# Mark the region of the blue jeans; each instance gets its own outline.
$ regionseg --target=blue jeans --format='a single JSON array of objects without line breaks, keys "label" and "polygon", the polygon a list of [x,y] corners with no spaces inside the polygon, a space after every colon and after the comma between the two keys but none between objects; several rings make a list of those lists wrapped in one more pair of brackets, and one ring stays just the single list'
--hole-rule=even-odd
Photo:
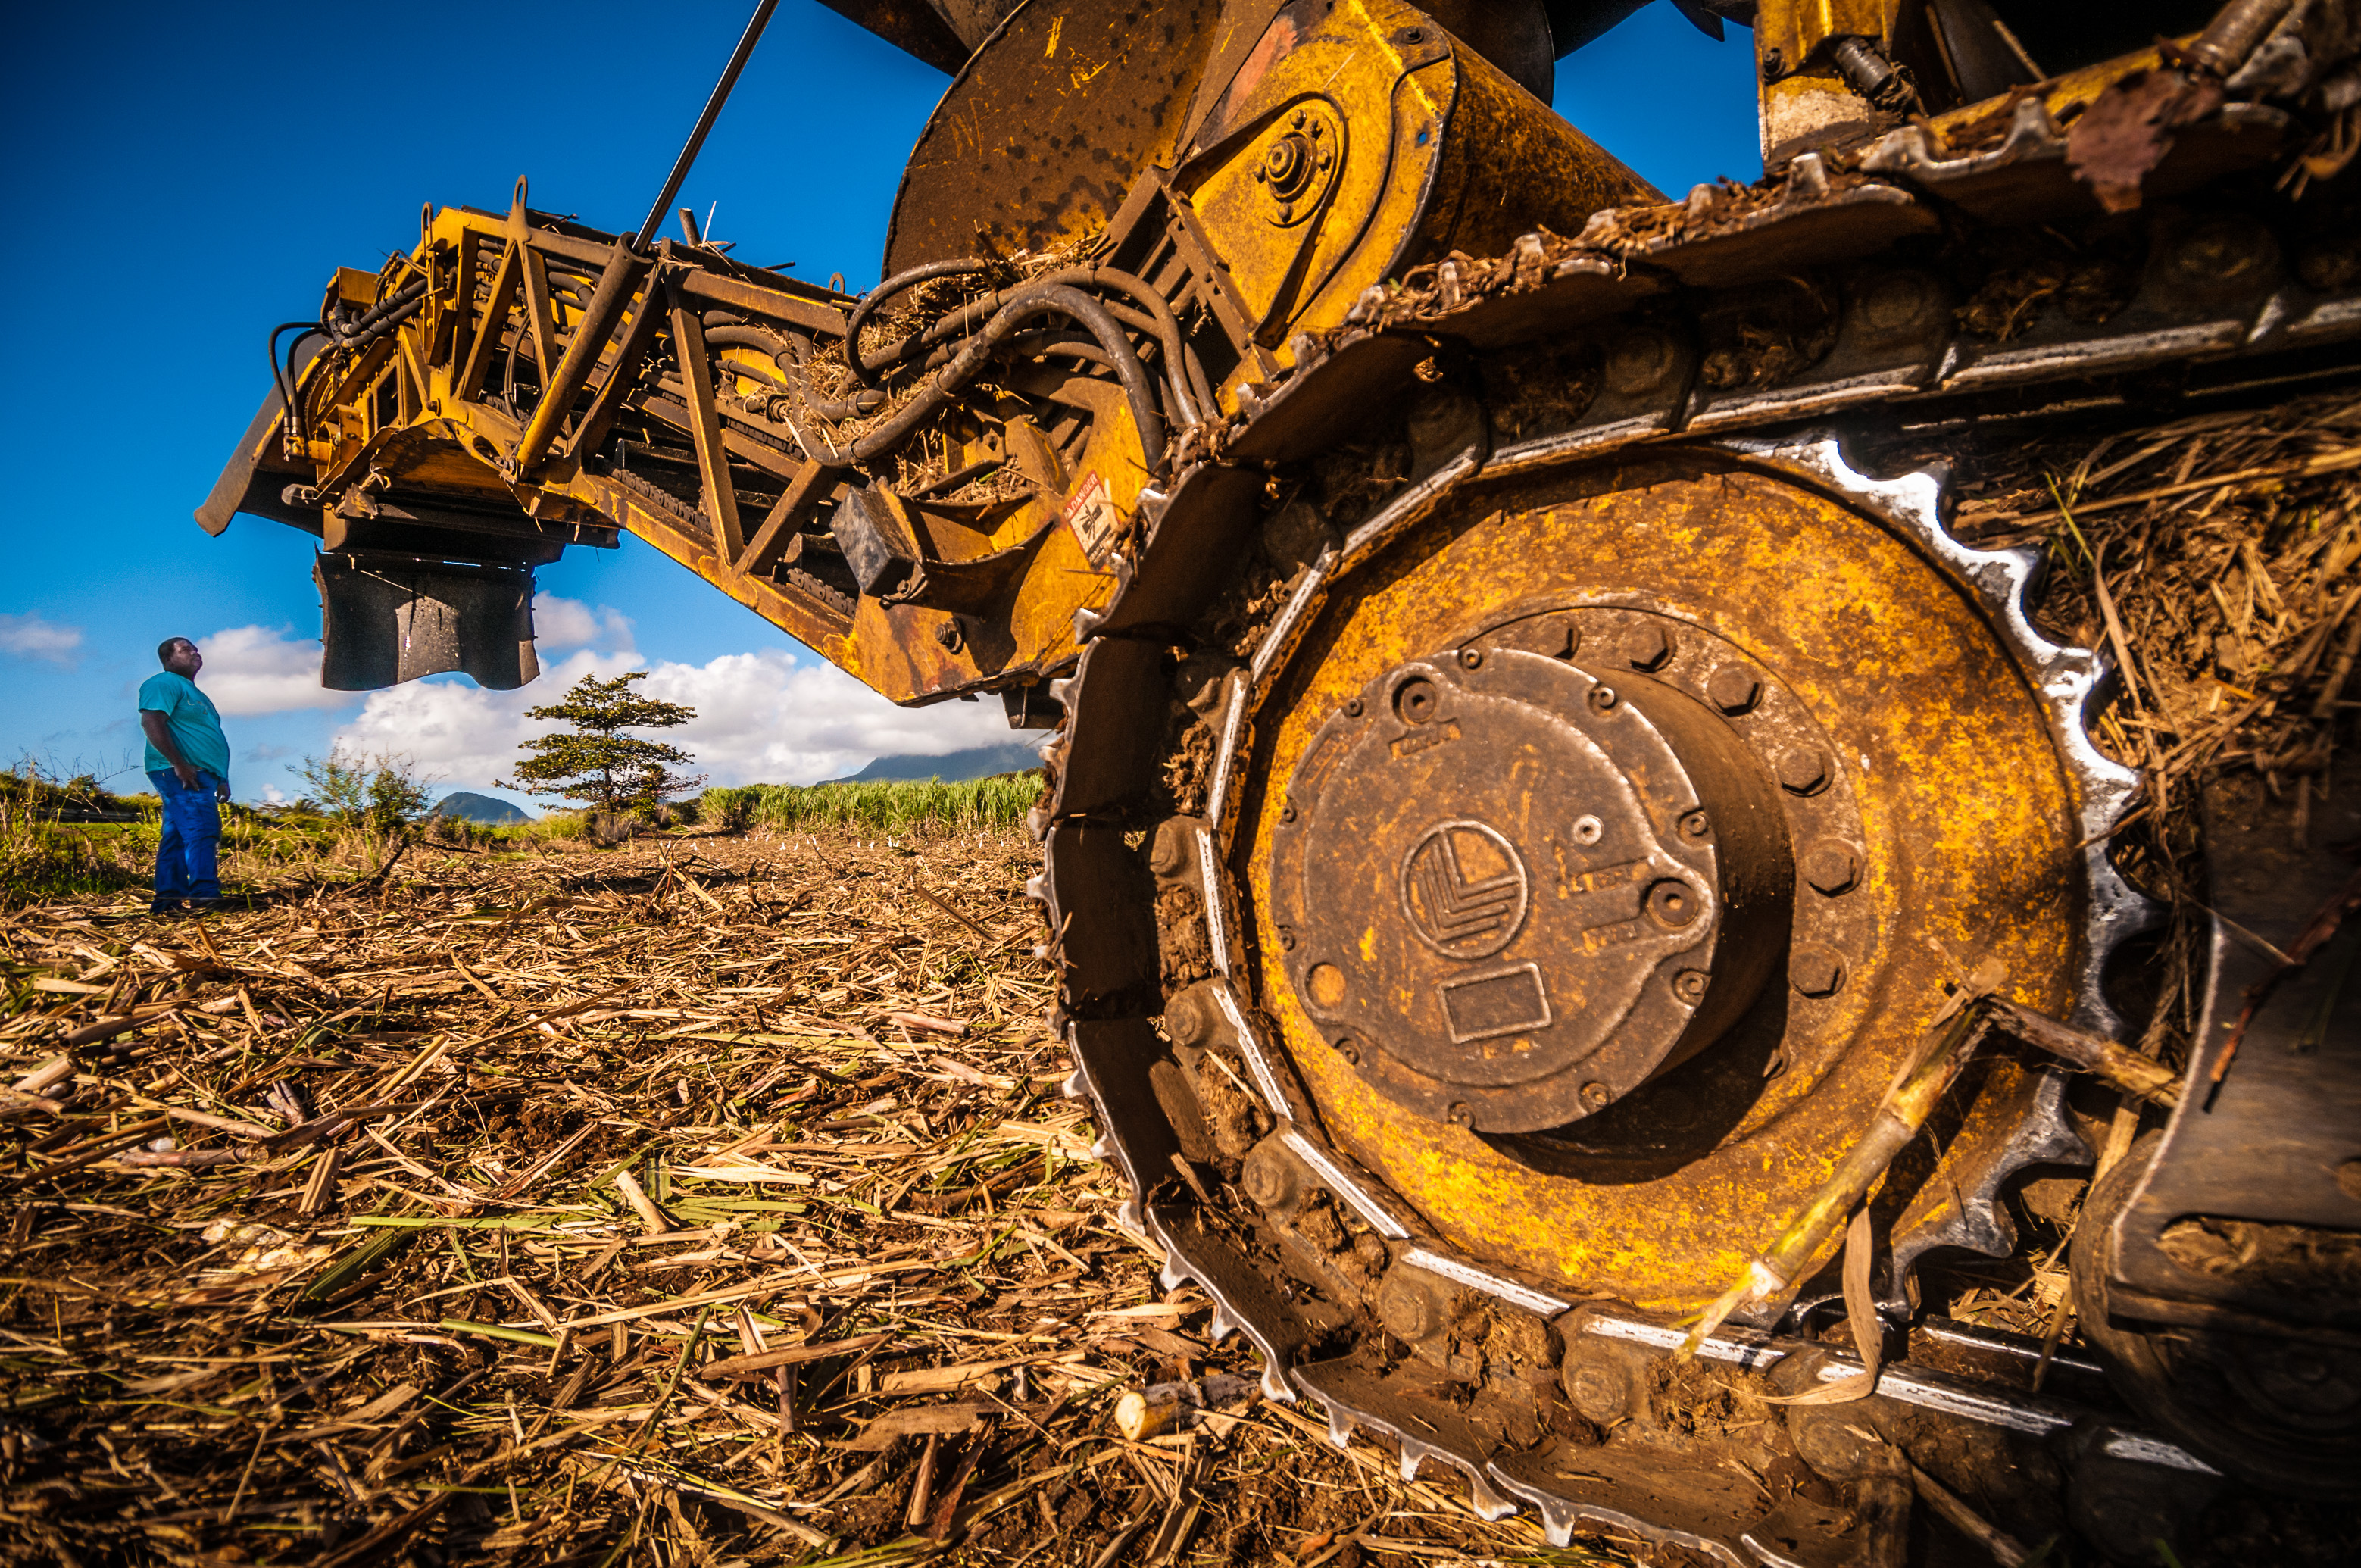
[{"label": "blue jeans", "polygon": [[155,902],[159,905],[189,899],[218,899],[217,846],[221,829],[216,796],[220,780],[202,771],[198,788],[184,787],[174,772],[166,770],[148,773],[161,798],[161,826],[155,876]]}]

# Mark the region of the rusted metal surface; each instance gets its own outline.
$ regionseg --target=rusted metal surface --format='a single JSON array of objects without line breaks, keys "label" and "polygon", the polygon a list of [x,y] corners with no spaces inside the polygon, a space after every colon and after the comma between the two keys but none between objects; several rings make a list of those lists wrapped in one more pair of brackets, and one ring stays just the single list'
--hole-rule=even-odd
[{"label": "rusted metal surface", "polygon": [[[1470,1252],[1651,1304],[1697,1304],[1740,1268],[1746,1236],[1767,1237],[1822,1180],[1887,1081],[1944,974],[1934,940],[1999,954],[2034,987],[2022,1000],[2055,1011],[2067,1002],[2051,977],[2071,972],[2075,797],[2026,677],[1971,605],[1900,539],[1834,500],[1705,455],[1658,457],[1520,495],[1479,492],[1432,526],[1434,544],[1333,604],[1262,715],[1249,799],[1241,857],[1252,886],[1267,1005],[1343,1144]],[[1659,665],[1650,681],[1700,709],[1718,667],[1741,658],[1794,696],[1713,724],[1759,731],[1765,757],[1750,764],[1776,789],[1788,842],[1856,845],[1864,870],[1837,895],[1789,884],[1806,929],[1791,941],[1785,918],[1761,934],[1784,982],[1751,997],[1747,970],[1763,975],[1763,951],[1740,958],[1730,988],[1754,1003],[1727,1025],[1722,1045],[1602,1125],[1545,1148],[1503,1152],[1437,1117],[1403,1113],[1342,1061],[1283,955],[1291,914],[1263,859],[1287,828],[1281,780],[1301,776],[1318,730],[1405,646],[1456,646],[1483,625],[1492,604],[1541,601],[1653,612],[1675,651],[1626,630],[1625,672],[1635,653]],[[1672,1168],[1653,1181],[1597,1185],[1580,1179],[1587,1160]],[[1919,779],[1950,778],[1960,816],[1930,809]],[[1463,790],[1497,787],[1472,763]],[[1555,869],[1538,843],[1521,852]],[[1747,590],[1776,579],[1776,596]]]},{"label": "rusted metal surface", "polygon": [[1057,249],[1104,224],[1122,203],[1139,169],[1170,163],[1221,11],[1216,0],[1085,0],[1081,4],[1022,6],[1008,19],[995,48],[966,62],[922,132],[904,172],[884,254],[885,274],[954,257]]},{"label": "rusted metal surface", "polygon": [[[1423,1116],[1485,1133],[1529,1133],[1581,1123],[1703,1049],[1746,1012],[1777,959],[1794,888],[1793,860],[1773,777],[1699,703],[1638,673],[1670,662],[1666,633],[1652,625],[1627,645],[1537,651],[1475,645],[1396,666],[1370,682],[1322,727],[1290,780],[1273,847],[1273,908],[1295,995],[1334,1049],[1377,1091]],[[1579,636],[1571,615],[1546,623],[1562,643]]]}]

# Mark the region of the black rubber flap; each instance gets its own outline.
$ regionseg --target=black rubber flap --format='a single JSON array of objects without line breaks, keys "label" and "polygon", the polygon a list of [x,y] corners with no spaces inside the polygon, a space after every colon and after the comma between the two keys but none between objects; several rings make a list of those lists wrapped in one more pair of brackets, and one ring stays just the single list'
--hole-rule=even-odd
[{"label": "black rubber flap", "polygon": [[538,677],[531,608],[534,579],[530,570],[401,559],[379,561],[365,554],[319,554],[314,561],[323,612],[323,686],[332,690],[362,691],[386,687],[426,675],[460,670],[489,690],[515,690]]}]

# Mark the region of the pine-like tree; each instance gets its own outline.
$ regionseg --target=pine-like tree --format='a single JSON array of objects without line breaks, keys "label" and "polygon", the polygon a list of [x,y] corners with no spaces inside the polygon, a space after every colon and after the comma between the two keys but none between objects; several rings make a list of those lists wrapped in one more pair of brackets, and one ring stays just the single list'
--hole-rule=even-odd
[{"label": "pine-like tree", "polygon": [[643,696],[632,689],[649,672],[634,670],[606,681],[589,674],[576,683],[559,702],[529,709],[526,717],[566,723],[570,729],[522,742],[520,750],[530,754],[514,767],[514,783],[494,785],[577,802],[605,814],[629,809],[651,814],[666,801],[697,789],[705,780],[672,771],[691,761],[688,753],[669,744],[621,733],[624,729],[670,729],[696,718],[693,707]]}]

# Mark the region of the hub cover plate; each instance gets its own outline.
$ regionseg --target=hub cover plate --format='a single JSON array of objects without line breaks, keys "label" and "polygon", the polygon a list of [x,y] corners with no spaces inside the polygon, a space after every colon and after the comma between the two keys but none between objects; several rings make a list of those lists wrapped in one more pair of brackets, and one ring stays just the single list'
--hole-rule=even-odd
[{"label": "hub cover plate", "polygon": [[1389,669],[1330,717],[1289,783],[1290,817],[1274,840],[1275,871],[1297,883],[1306,916],[1288,957],[1308,1010],[1373,1088],[1421,1114],[1487,1133],[1532,1132],[1583,1119],[1701,1048],[1744,1010],[1784,950],[1794,872],[1774,787],[1742,744],[1696,698],[1632,672],[1602,681],[1570,661],[1521,650],[1466,648]]}]

